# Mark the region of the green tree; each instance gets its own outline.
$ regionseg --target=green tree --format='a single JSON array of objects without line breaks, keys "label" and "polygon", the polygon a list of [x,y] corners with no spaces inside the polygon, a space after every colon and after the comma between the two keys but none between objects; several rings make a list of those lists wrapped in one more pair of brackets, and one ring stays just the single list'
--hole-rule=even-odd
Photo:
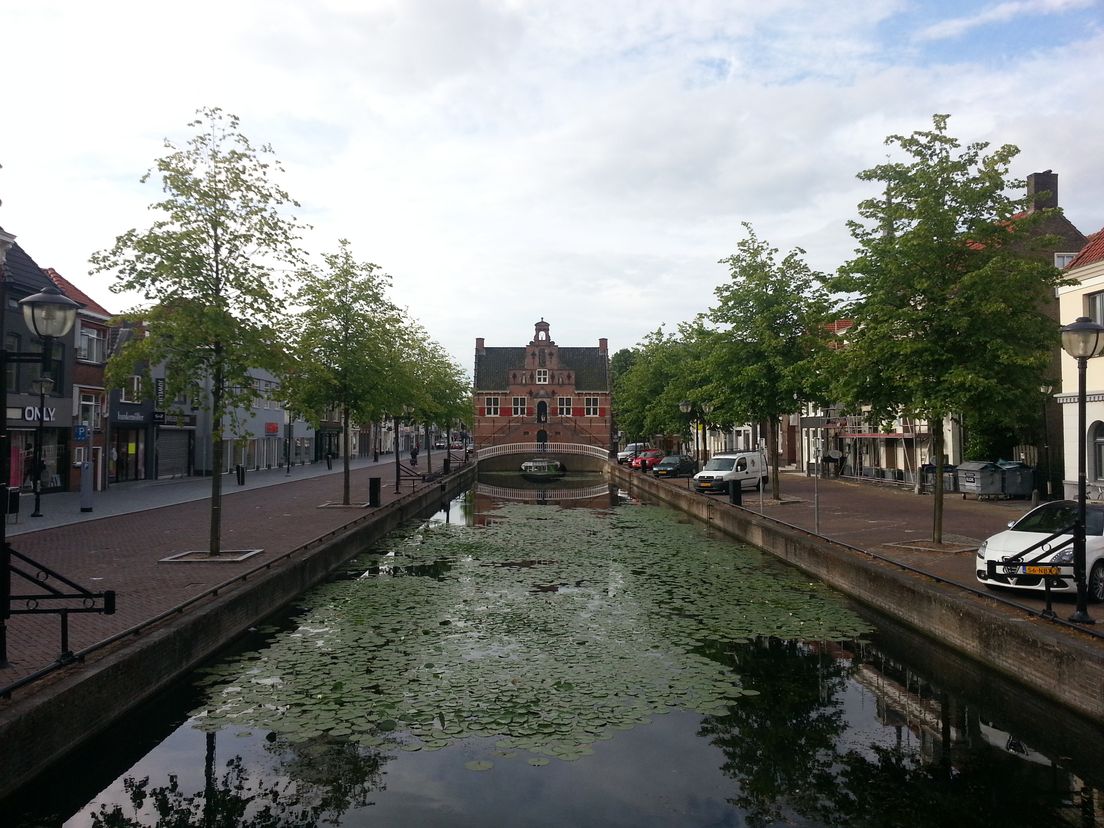
[{"label": "green tree", "polygon": [[1059,333],[1043,311],[1061,277],[1051,265],[1022,256],[1013,246],[1040,216],[1013,217],[1026,206],[1026,199],[1011,198],[1009,191],[1023,191],[1023,182],[1008,179],[1008,168],[1019,149],[1007,144],[986,155],[986,142],[964,146],[947,133],[947,115],[935,115],[932,130],[889,136],[885,142],[902,150],[907,160],[890,161],[859,173],[860,180],[880,183],[882,195],[859,203],[860,220],[848,222],[858,246],[855,258],[841,267],[830,287],[852,297],[843,304],[841,314],[855,321],[846,347],[834,354],[835,397],[849,406],[870,405],[872,416],[884,421],[900,415],[927,419],[932,437],[931,453],[936,467],[932,539],[942,542],[943,427],[948,417],[985,412],[987,426],[1016,426],[1026,400],[1036,399]]},{"label": "green tree", "polygon": [[429,447],[429,429],[432,424],[448,431],[455,422],[470,420],[472,412],[471,384],[466,374],[451,358],[441,345],[431,340],[426,332],[419,325],[411,325],[407,333],[404,357],[407,393],[404,398],[412,410],[410,416],[412,421],[424,425],[427,447],[427,470],[432,472],[432,457]]},{"label": "green tree", "polygon": [[[111,247],[92,256],[94,271],[114,274],[113,292],[138,292],[150,305],[129,310],[122,318],[143,329],[143,335],[129,338],[108,363],[108,383],[120,388],[125,377],[164,364],[166,376],[166,399],[195,399],[212,417],[212,485],[209,553],[220,554],[222,469],[225,431],[240,435],[242,424],[236,412],[250,409],[255,401],[251,369],[266,369],[279,373],[285,357],[276,328],[284,307],[280,291],[286,270],[300,264],[299,224],[286,210],[297,205],[272,177],[282,171],[269,146],[254,147],[240,130],[239,119],[216,108],[198,110],[198,118],[188,125],[196,131],[183,147],[166,140],[167,152],[141,180],[160,177],[164,198],[150,206],[157,216],[148,229],[126,231]],[[196,394],[204,384],[210,393]]]},{"label": "green tree", "polygon": [[377,422],[399,393],[396,369],[397,341],[404,324],[400,310],[387,298],[391,280],[376,264],[356,261],[347,240],[339,240],[337,252],[324,254],[325,271],[305,270],[294,300],[300,310],[294,316],[292,363],[284,383],[285,396],[294,411],[303,413],[316,428],[329,412],[336,411],[341,424],[343,439],[343,504],[350,504],[350,430],[352,422]]},{"label": "green tree", "polygon": [[714,383],[715,402],[723,418],[733,421],[766,421],[773,497],[779,498],[778,439],[782,416],[797,411],[803,403],[823,396],[817,365],[818,354],[824,349],[827,300],[821,284],[824,278],[803,262],[804,250],[795,249],[778,261],[778,251],[759,239],[750,225],[744,222],[747,237],[738,243],[736,252],[720,262],[730,267],[730,279],[714,289],[719,303],[708,314],[719,330],[711,375],[719,379]]}]

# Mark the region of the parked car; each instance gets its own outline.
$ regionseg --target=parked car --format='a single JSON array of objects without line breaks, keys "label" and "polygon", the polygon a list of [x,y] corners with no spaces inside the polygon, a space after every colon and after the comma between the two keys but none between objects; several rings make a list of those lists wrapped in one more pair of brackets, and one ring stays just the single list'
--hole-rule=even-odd
[{"label": "parked car", "polygon": [[645,472],[651,469],[663,459],[664,455],[664,451],[653,449],[646,449],[637,454],[631,461],[631,468],[640,470]]},{"label": "parked car", "polygon": [[765,453],[760,450],[719,453],[707,460],[701,471],[694,476],[694,489],[700,493],[724,493],[729,491],[730,485],[740,485],[742,489],[755,489],[765,485],[768,481],[768,473]]},{"label": "parked car", "polygon": [[653,476],[658,477],[679,477],[684,475],[693,476],[698,470],[697,460],[688,455],[666,455],[652,468]]},{"label": "parked car", "polygon": [[[1009,525],[1008,529],[992,536],[982,543],[976,553],[976,579],[987,586],[1031,590],[1045,590],[1045,578],[1050,578],[1053,592],[1076,593],[1076,584],[1069,568],[1073,563],[1073,528],[1077,518],[1078,506],[1076,502],[1065,500],[1040,505]],[[1104,601],[1104,505],[1086,504],[1086,553],[1087,597],[1094,602]],[[993,576],[989,577],[988,564],[991,560],[997,563]],[[1031,548],[1045,541],[1039,548]]]},{"label": "parked car", "polygon": [[620,464],[630,463],[638,454],[648,448],[647,443],[628,443],[623,451],[617,453],[617,462]]}]

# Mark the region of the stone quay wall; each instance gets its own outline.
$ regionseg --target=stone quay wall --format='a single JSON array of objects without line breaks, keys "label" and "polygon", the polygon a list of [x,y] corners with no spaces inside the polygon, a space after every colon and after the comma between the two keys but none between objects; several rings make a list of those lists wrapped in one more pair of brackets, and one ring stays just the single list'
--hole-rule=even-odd
[{"label": "stone quay wall", "polygon": [[1104,721],[1104,648],[1099,643],[1078,637],[1078,633],[1051,624],[874,557],[863,552],[730,504],[727,499],[700,495],[610,463],[606,469],[610,482],[636,497],[671,506],[732,537],[777,556],[845,594],[1016,681],[1048,699],[1098,721]]}]

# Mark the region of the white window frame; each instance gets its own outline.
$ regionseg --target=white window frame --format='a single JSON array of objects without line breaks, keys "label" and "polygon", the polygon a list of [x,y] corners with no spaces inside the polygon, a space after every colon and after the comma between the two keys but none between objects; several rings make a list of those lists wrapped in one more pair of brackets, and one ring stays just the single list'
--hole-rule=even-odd
[{"label": "white window frame", "polygon": [[565,417],[570,417],[572,414],[572,406],[573,398],[564,396],[566,397],[559,397],[557,402],[558,416]]},{"label": "white window frame", "polygon": [[496,417],[500,416],[500,401],[498,396],[489,396],[485,398],[485,416],[492,417]]},{"label": "white window frame", "polygon": [[120,401],[126,403],[141,403],[141,375],[131,375],[124,383],[121,392]]},{"label": "white window frame", "polygon": [[522,396],[523,397],[512,397],[512,408],[513,416],[526,416],[527,406],[527,398]]},{"label": "white window frame", "polygon": [[549,370],[545,368],[540,368],[536,370],[536,384],[549,384]]},{"label": "white window frame", "polygon": [[100,364],[104,362],[104,349],[105,339],[103,330],[89,325],[80,326],[78,360]]},{"label": "white window frame", "polygon": [[599,413],[600,409],[600,399],[597,397],[584,397],[585,416],[590,417],[596,417],[601,415]]},{"label": "white window frame", "polygon": [[1076,253],[1070,253],[1056,252],[1054,255],[1054,266],[1059,269],[1065,269],[1076,256]]},{"label": "white window frame", "polygon": [[[96,432],[102,428],[102,416],[103,404],[102,395],[95,391],[87,391],[81,390],[78,396],[78,422],[83,423],[87,421],[88,426]],[[85,417],[86,406],[90,410],[91,416]]]},{"label": "white window frame", "polygon": [[1085,294],[1084,299],[1085,315],[1098,324],[1104,324],[1104,291]]}]

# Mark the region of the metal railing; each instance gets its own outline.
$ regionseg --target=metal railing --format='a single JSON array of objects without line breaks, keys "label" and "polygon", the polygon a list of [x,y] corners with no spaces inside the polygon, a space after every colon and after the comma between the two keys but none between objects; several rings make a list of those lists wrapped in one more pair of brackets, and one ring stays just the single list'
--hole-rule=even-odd
[{"label": "metal railing", "polygon": [[608,495],[610,490],[609,484],[604,484],[582,488],[569,488],[525,489],[494,486],[485,484],[478,484],[476,488],[476,494],[492,497],[497,499],[525,501],[538,500],[556,501],[589,499]]}]

